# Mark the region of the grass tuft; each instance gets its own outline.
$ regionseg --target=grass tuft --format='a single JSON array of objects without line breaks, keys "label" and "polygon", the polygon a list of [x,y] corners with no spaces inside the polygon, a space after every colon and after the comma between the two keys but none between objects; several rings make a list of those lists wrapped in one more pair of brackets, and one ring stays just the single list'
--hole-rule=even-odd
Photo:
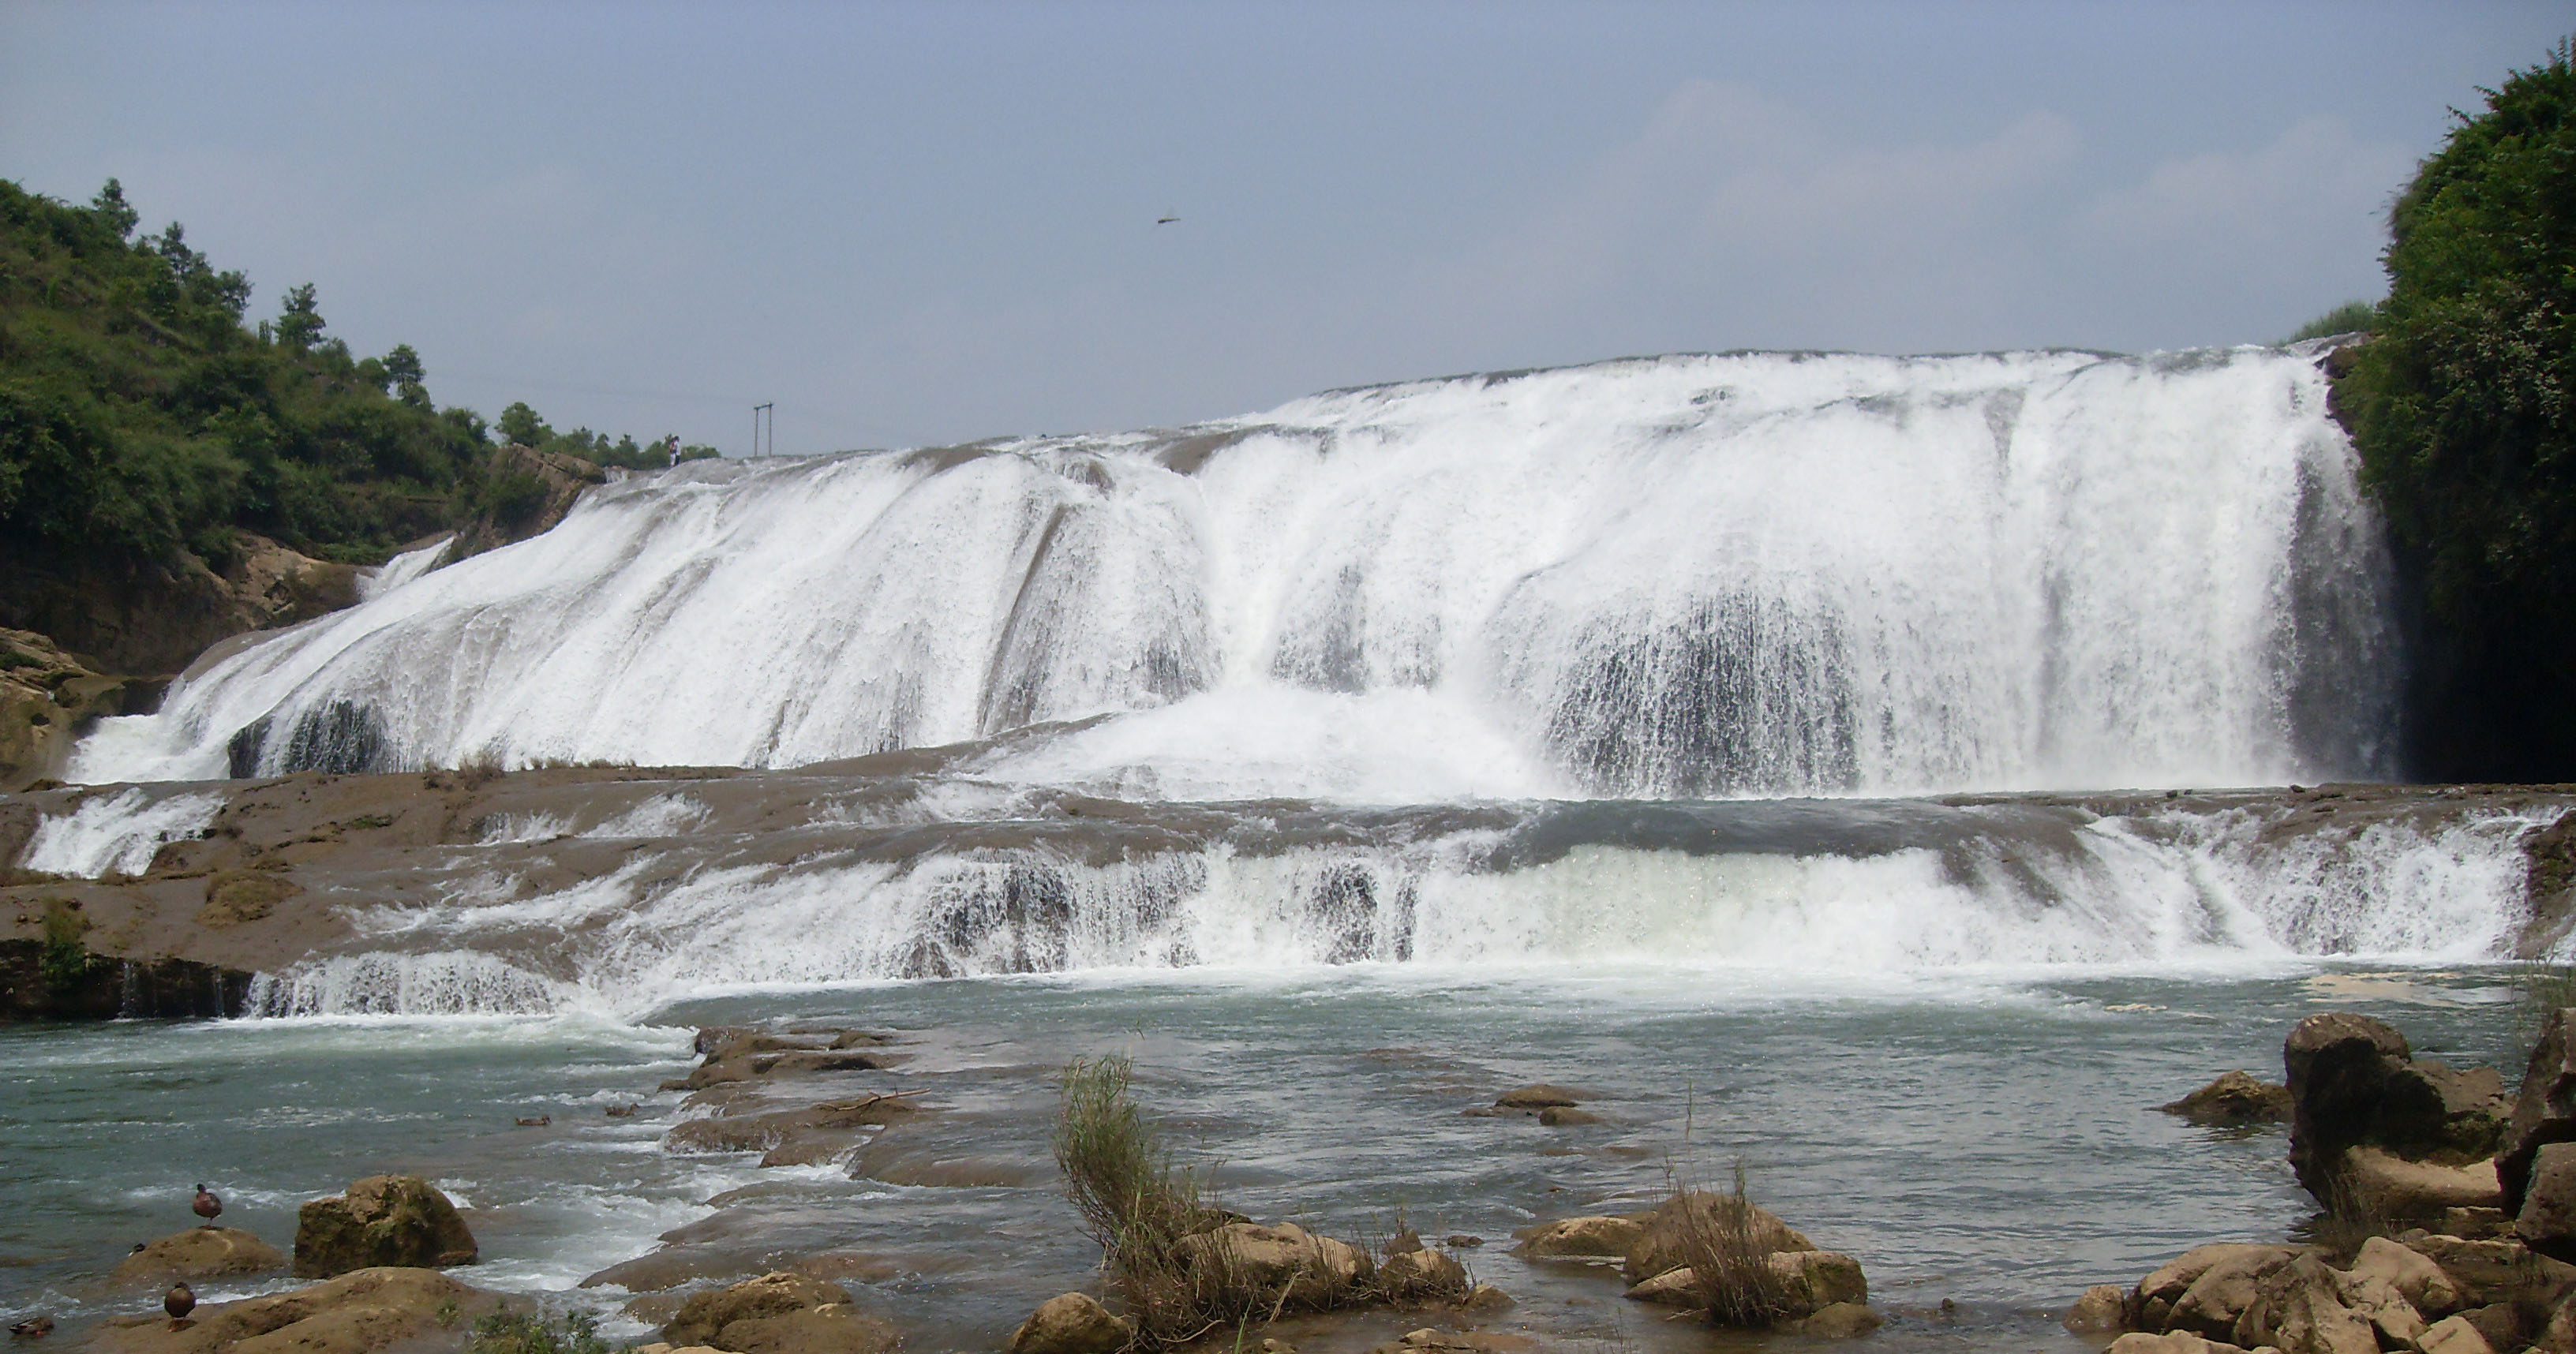
[{"label": "grass tuft", "polygon": [[515,1313],[505,1307],[476,1321],[465,1354],[613,1354],[614,1347],[598,1335],[598,1317],[590,1311],[576,1311],[552,1319],[536,1314]]},{"label": "grass tuft", "polygon": [[1739,1160],[1732,1169],[1732,1194],[1717,1196],[1711,1207],[1691,1207],[1689,1190],[1677,1184],[1674,1196],[1684,1203],[1677,1209],[1680,1251],[1693,1273],[1697,1292],[1711,1325],[1763,1330],[1794,1312],[1793,1296],[1784,1277],[1770,1265],[1770,1238],[1758,1224],[1746,1191],[1746,1170]]},{"label": "grass tuft", "polygon": [[1159,1129],[1132,1099],[1133,1062],[1125,1057],[1110,1055],[1070,1063],[1063,1076],[1062,1102],[1053,1145],[1068,1197],[1083,1218],[1086,1232],[1102,1247],[1107,1286],[1135,1324],[1137,1342],[1152,1349],[1182,1343],[1249,1316],[1222,1274],[1209,1274],[1205,1258],[1224,1254],[1209,1250],[1196,1265],[1183,1239],[1217,1226],[1231,1216],[1205,1202],[1197,1172],[1177,1164]]}]

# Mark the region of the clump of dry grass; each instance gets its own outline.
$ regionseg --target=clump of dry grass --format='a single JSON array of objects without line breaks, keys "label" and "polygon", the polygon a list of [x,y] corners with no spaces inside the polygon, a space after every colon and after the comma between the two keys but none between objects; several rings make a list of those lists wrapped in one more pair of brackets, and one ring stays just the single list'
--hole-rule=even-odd
[{"label": "clump of dry grass", "polygon": [[1686,1264],[1693,1272],[1697,1294],[1712,1325],[1755,1329],[1768,1328],[1796,1311],[1787,1279],[1771,1265],[1771,1236],[1758,1222],[1746,1192],[1746,1172],[1740,1160],[1732,1169],[1732,1194],[1717,1196],[1706,1208],[1689,1206],[1690,1191],[1676,1182],[1674,1196],[1684,1204],[1676,1209],[1679,1247]]},{"label": "clump of dry grass", "polygon": [[1151,1349],[1180,1344],[1252,1315],[1243,1285],[1228,1282],[1223,1248],[1187,1248],[1185,1239],[1228,1221],[1231,1215],[1205,1201],[1198,1173],[1177,1163],[1161,1132],[1129,1095],[1134,1070],[1128,1058],[1111,1055],[1070,1063],[1064,1074],[1061,1106],[1053,1144],[1067,1196],[1084,1219],[1086,1230],[1102,1248],[1107,1287],[1135,1325],[1137,1343]]}]

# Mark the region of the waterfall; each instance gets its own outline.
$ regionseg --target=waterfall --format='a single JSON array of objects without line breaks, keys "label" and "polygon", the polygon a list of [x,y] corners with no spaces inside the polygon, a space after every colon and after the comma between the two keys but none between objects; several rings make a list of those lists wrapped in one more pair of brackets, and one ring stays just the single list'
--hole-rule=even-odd
[{"label": "waterfall", "polygon": [[975,745],[981,775],[1139,799],[1310,797],[1365,804],[1496,798],[1896,795],[1971,789],[2250,784],[2392,773],[2398,669],[2386,553],[2310,357],[2244,347],[2129,358],[2067,351],[1917,358],[1761,353],[1661,358],[1326,393],[1261,414],[1173,431],[1005,440],[948,449],[689,465],[606,484],[545,535],[441,567],[406,559],[358,606],[237,648],[182,679],[156,715],[109,720],[77,749],[71,775],[89,783],[557,761],[782,768],[906,748]]}]

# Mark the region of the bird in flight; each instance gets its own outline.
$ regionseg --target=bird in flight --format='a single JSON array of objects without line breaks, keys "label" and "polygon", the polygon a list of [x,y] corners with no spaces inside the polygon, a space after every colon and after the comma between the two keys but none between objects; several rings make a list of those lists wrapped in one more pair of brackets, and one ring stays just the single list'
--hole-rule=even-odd
[{"label": "bird in flight", "polygon": [[1165,215],[1157,218],[1154,224],[1159,226],[1175,223],[1181,220],[1177,215]]}]

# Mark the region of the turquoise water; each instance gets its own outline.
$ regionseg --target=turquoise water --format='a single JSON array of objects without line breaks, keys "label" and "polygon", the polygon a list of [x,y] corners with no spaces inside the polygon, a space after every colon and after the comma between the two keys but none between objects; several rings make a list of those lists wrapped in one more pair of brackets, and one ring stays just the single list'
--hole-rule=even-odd
[{"label": "turquoise water", "polygon": [[[2296,1020],[2321,1009],[2362,1009],[2392,1020],[2424,1051],[2466,1064],[2513,1056],[2513,971],[2499,966],[2371,972],[2303,964],[2199,977],[2042,970],[1843,979],[1638,969],[1439,972],[1366,965],[1266,977],[1217,971],[915,983],[733,995],[672,1006],[632,1025],[585,1017],[321,1019],[0,1029],[0,1310],[78,1324],[149,1302],[100,1282],[130,1245],[189,1225],[189,1186],[202,1178],[228,1199],[224,1221],[289,1245],[296,1204],[378,1171],[419,1172],[459,1197],[484,1252],[468,1281],[608,1311],[612,1330],[642,1334],[623,1289],[574,1287],[586,1275],[675,1238],[713,1283],[825,1251],[845,1256],[853,1294],[907,1327],[917,1348],[993,1348],[1044,1297],[1088,1282],[1093,1258],[1045,1165],[1051,1074],[1072,1056],[1122,1050],[1138,1062],[1138,1092],[1239,1210],[1363,1239],[1390,1233],[1398,1213],[1426,1236],[1481,1235],[1469,1267],[1522,1300],[1504,1322],[1573,1339],[1678,1339],[1598,1272],[1505,1254],[1510,1230],[1544,1218],[1646,1207],[1675,1177],[1718,1181],[1741,1161],[1753,1195],[1823,1244],[1863,1260],[1877,1305],[1898,1315],[1879,1341],[2024,1349],[2063,1339],[2046,1316],[2092,1282],[2124,1282],[2201,1240],[2283,1238],[2313,1212],[2288,1175],[2280,1130],[2200,1130],[2151,1109],[2233,1066],[2278,1078],[2280,1040]],[[916,1156],[973,1156],[992,1185],[936,1186],[852,1178],[838,1165],[761,1169],[750,1156],[671,1154],[658,1141],[684,1109],[656,1084],[685,1070],[696,1024],[826,1022],[902,1031],[913,1061],[868,1083],[917,1089],[936,1113],[904,1128]],[[1605,1124],[1563,1130],[1460,1113],[1538,1079],[1591,1091]],[[1946,1297],[1962,1305],[1954,1326],[1928,1315]],[[212,1283],[210,1300],[263,1286]]]}]

